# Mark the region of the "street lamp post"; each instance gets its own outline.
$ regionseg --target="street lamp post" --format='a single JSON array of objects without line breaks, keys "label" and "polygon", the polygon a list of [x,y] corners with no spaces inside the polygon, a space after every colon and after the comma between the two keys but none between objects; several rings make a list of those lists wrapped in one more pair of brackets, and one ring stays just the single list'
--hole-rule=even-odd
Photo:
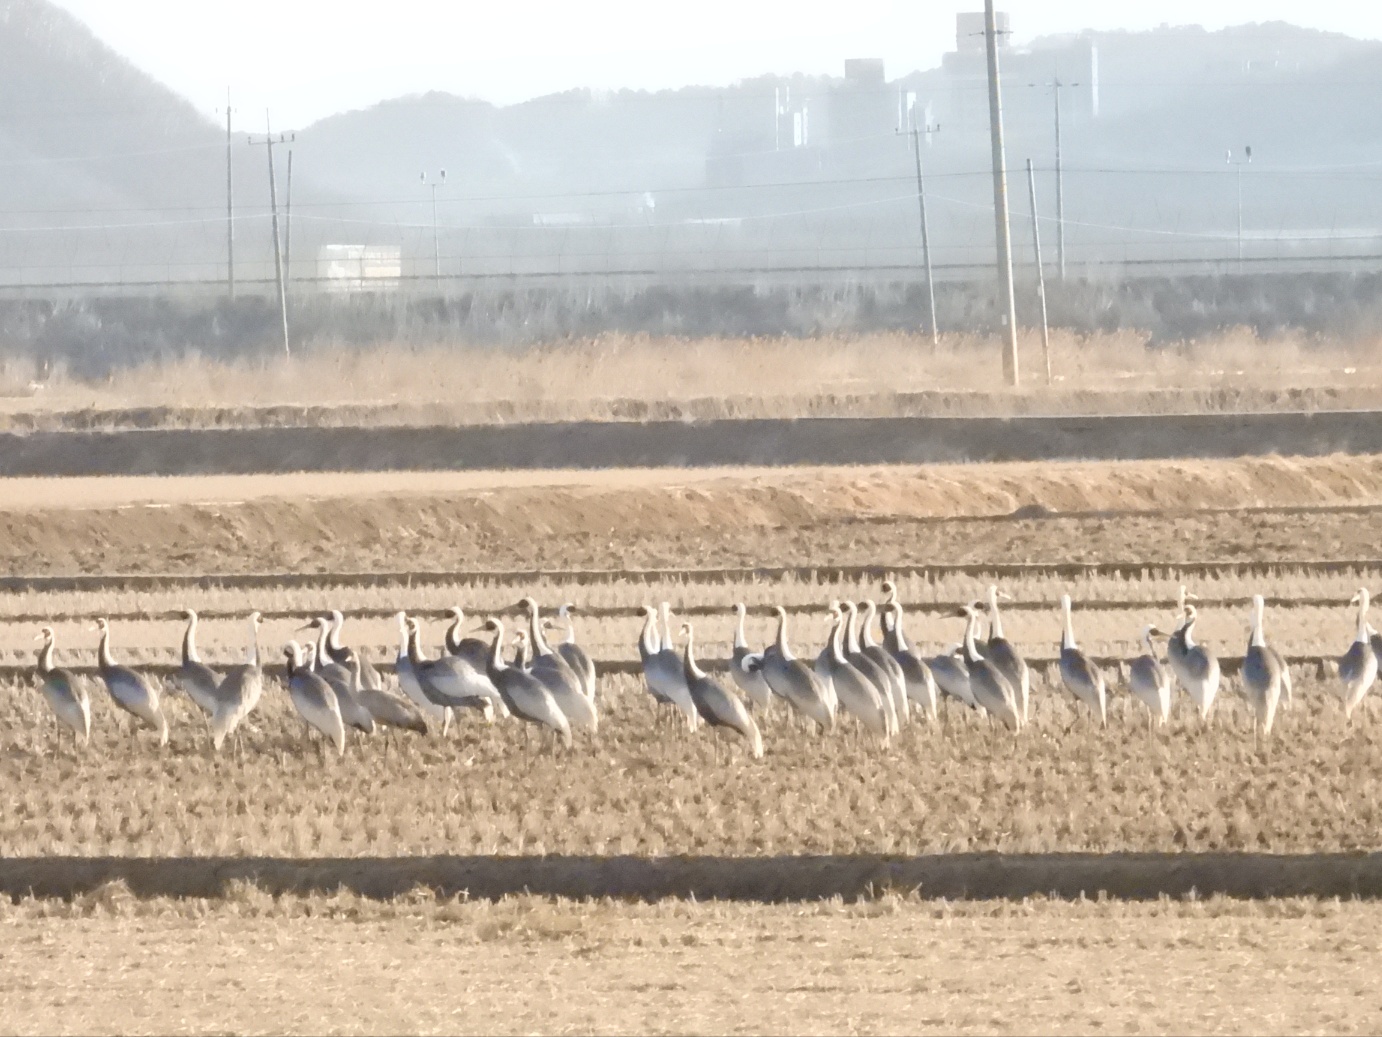
[{"label": "street lamp post", "polygon": [[446,171],[441,169],[437,180],[429,182],[425,170],[421,175],[421,182],[431,188],[432,219],[434,238],[434,278],[440,292],[441,276],[440,251],[436,193],[438,187],[446,183]]},{"label": "street lamp post", "polygon": [[1234,158],[1232,149],[1226,149],[1226,162],[1236,167],[1236,192],[1237,196],[1236,211],[1236,253],[1239,273],[1242,273],[1243,249],[1242,192],[1242,175],[1243,167],[1252,162],[1252,149],[1250,145],[1244,147],[1242,157],[1238,159]]}]

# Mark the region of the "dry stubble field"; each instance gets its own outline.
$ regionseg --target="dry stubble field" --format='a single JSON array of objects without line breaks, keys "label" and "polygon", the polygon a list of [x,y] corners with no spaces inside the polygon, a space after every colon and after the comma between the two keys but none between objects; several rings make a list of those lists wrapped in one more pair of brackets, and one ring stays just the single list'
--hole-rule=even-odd
[{"label": "dry stubble field", "polygon": [[[435,893],[383,904],[342,896],[272,898],[251,884],[211,900],[134,900],[118,885],[66,905],[42,899],[0,909],[9,934],[0,984],[13,1030],[89,1028],[91,1003],[57,983],[70,969],[110,995],[99,1024],[118,1029],[796,1030],[1039,1029],[1374,1029],[1372,1004],[1357,996],[1378,955],[1371,904],[971,905],[950,909],[897,897],[872,907],[437,902]],[[630,677],[607,678],[608,709],[600,743],[560,756],[469,722],[451,738],[351,745],[345,759],[320,763],[280,694],[271,693],[241,755],[210,756],[182,700],[168,750],[119,732],[97,690],[97,738],[81,759],[55,744],[30,680],[0,691],[0,843],[6,855],[343,857],[536,853],[734,856],[1006,850],[1323,852],[1376,846],[1378,730],[1370,721],[1345,732],[1326,680],[1299,670],[1298,707],[1285,715],[1270,748],[1255,749],[1231,694],[1216,729],[1202,734],[1182,716],[1150,738],[1134,705],[1120,695],[1108,733],[1096,731],[1044,687],[1034,728],[1015,743],[952,711],[943,729],[913,728],[887,753],[843,736],[825,742],[771,718],[763,762],[655,731],[645,696]],[[1021,469],[727,474],[660,487],[649,477],[572,479],[561,495],[496,485],[433,490],[417,483],[352,496],[349,477],[310,500],[281,483],[264,493],[205,497],[183,482],[88,501],[82,490],[7,495],[1,508],[10,572],[209,572],[487,567],[556,568],[1071,559],[1136,561],[1366,559],[1375,555],[1375,513],[1351,508],[1379,503],[1377,458],[1194,465],[1053,466],[1045,490],[1031,490]],[[234,614],[263,601],[221,590],[190,601],[157,591],[6,595],[0,625],[9,652],[26,647],[33,615],[69,614],[64,643],[88,653],[92,637],[77,618],[108,610],[154,616],[186,603]],[[722,607],[731,599],[813,601],[867,587],[811,584],[543,586],[542,591],[615,608],[664,595],[679,606]],[[1073,588],[1131,603],[1082,615],[1091,648],[1122,652],[1145,614],[1164,621],[1174,573],[1126,585]],[[1350,633],[1343,605],[1303,604],[1269,615],[1270,631],[1290,652],[1339,652]],[[356,608],[506,605],[525,587],[485,582],[342,602]],[[1199,591],[1232,599],[1256,589],[1302,599],[1347,600],[1356,572],[1321,578],[1283,566],[1263,587],[1224,579]],[[143,660],[166,656],[177,630],[168,620],[129,618],[116,627]],[[1034,655],[1050,655],[1055,628],[1050,610],[1015,610],[1012,633]],[[583,637],[631,656],[633,620],[618,614],[587,621]],[[1230,655],[1245,637],[1241,609],[1206,610],[1206,632]],[[974,583],[916,578],[903,586],[908,600],[942,602],[971,594]],[[271,608],[311,611],[342,595],[324,588],[269,593]],[[955,637],[953,620],[918,616],[912,632],[934,644]],[[227,659],[238,625],[229,617],[207,626],[215,658]],[[1060,505],[1050,517],[996,518],[1044,493]],[[175,979],[204,966],[214,944],[224,987]],[[1011,587],[1023,601],[1049,603],[1060,588],[1040,579]],[[357,1009],[347,992],[383,974],[385,992]],[[387,640],[385,620],[353,620],[371,645]],[[799,618],[802,641],[819,642],[820,616]],[[722,645],[726,620],[702,618]],[[1252,972],[1279,977],[1264,996]],[[234,996],[251,983],[264,999]]]},{"label": "dry stubble field", "polygon": [[[348,895],[273,899],[251,888],[238,889],[223,902],[134,899],[119,886],[71,902],[0,902],[6,1032],[653,1033],[1150,1033],[1375,1032],[1382,1023],[1375,995],[1382,911],[1376,904],[1300,901],[934,903],[893,896],[856,904],[828,901],[786,906],[668,901],[652,905],[517,898],[494,903],[412,897],[380,903]],[[64,969],[61,983],[48,981],[56,962]]]}]

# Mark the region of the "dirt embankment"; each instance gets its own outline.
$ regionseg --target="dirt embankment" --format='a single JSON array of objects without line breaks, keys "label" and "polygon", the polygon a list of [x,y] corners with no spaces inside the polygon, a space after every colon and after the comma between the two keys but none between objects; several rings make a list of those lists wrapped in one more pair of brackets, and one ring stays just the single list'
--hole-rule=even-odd
[{"label": "dirt embankment", "polygon": [[1367,385],[1355,387],[1247,388],[1056,389],[1001,393],[964,390],[728,396],[677,398],[542,398],[413,403],[342,403],[333,405],[70,407],[17,400],[0,409],[0,432],[109,431],[148,429],[189,429],[397,427],[458,426],[576,421],[648,422],[829,417],[876,418],[909,417],[1002,417],[1067,415],[1150,414],[1154,415],[1359,410],[1377,407],[1378,389]]},{"label": "dirt embankment", "polygon": [[[1382,506],[1382,457],[1330,457],[1309,460],[1273,458],[1191,463],[1150,462],[677,472],[388,474],[182,479],[0,481],[0,560],[11,572],[340,571],[421,567],[614,567],[702,564],[773,564],[1040,559],[1270,557],[1369,557],[1377,551],[1368,523],[1349,513],[1225,518],[1212,509]],[[1130,512],[1163,514],[1113,520],[1112,516]]]}]

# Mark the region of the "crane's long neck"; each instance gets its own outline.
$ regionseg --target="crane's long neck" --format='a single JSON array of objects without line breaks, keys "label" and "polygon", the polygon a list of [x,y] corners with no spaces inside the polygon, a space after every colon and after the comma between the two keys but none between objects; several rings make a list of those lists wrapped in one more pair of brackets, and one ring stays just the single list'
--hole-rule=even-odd
[{"label": "crane's long neck", "polygon": [[258,634],[259,624],[257,617],[252,617],[250,622],[251,626],[250,648],[249,655],[249,665],[253,668],[259,668],[261,664]]},{"label": "crane's long neck", "polygon": [[550,654],[551,650],[546,640],[541,628],[540,611],[536,603],[529,603],[530,645],[536,657]]},{"label": "crane's long neck", "polygon": [[989,636],[990,640],[1000,640],[1004,638],[998,606],[997,587],[989,587],[989,609],[990,629]]},{"label": "crane's long neck", "polygon": [[574,619],[570,610],[566,609],[563,614],[566,624],[565,644],[576,644],[576,637],[574,629]]},{"label": "crane's long neck", "polygon": [[700,669],[694,657],[694,632],[688,629],[686,643],[684,651],[684,670],[687,675],[702,680],[706,675],[704,671]]},{"label": "crane's long neck", "polygon": [[900,603],[894,602],[891,607],[893,619],[891,633],[895,643],[896,651],[907,652],[911,649],[904,630],[904,614]]},{"label": "crane's long neck", "polygon": [[505,669],[507,665],[503,657],[502,649],[504,630],[502,623],[495,620],[495,634],[491,652],[490,666],[493,671],[500,671]]},{"label": "crane's long neck", "polygon": [[1074,649],[1078,647],[1074,636],[1071,603],[1067,598],[1063,603],[1064,621],[1064,627],[1061,646],[1063,650]]},{"label": "crane's long neck", "polygon": [[418,628],[409,625],[407,629],[407,650],[409,659],[415,666],[420,664],[425,661],[421,655],[419,631]]},{"label": "crane's long neck", "polygon": [[339,661],[339,657],[343,651],[343,646],[341,640],[344,618],[342,613],[338,611],[332,613],[332,618],[325,644],[329,651],[332,659]]},{"label": "crane's long neck", "polygon": [[852,602],[847,605],[848,615],[846,637],[846,643],[849,654],[853,655],[858,653],[860,649],[859,639],[857,626],[858,616],[857,606]]},{"label": "crane's long neck", "polygon": [[110,650],[110,639],[109,626],[102,628],[98,649],[98,661],[101,669],[108,670],[116,665]]},{"label": "crane's long neck", "polygon": [[55,642],[52,637],[47,637],[43,646],[40,652],[39,665],[40,672],[47,674],[52,671],[54,667],[54,656]]},{"label": "crane's long neck", "polygon": [[788,645],[786,609],[780,609],[779,614],[779,622],[776,639],[776,643],[779,653],[784,660],[790,661],[794,658]]},{"label": "crane's long neck", "polygon": [[970,611],[967,615],[967,622],[964,639],[964,647],[967,660],[972,663],[980,661],[981,657],[976,645],[976,637],[979,621],[978,612]]},{"label": "crane's long neck", "polygon": [[1265,647],[1266,645],[1263,627],[1264,615],[1264,606],[1260,600],[1255,600],[1253,604],[1250,644],[1255,647]]},{"label": "crane's long neck", "polygon": [[329,624],[322,623],[319,630],[314,665],[314,669],[319,672],[325,665],[328,659]]},{"label": "crane's long neck", "polygon": [[663,603],[661,610],[661,617],[662,631],[661,633],[663,649],[674,649],[674,642],[670,628],[670,608],[667,603]]},{"label": "crane's long neck", "polygon": [[1360,591],[1358,618],[1356,641],[1367,642],[1370,637],[1369,633],[1368,614],[1370,602],[1367,590]]},{"label": "crane's long neck", "polygon": [[195,641],[196,630],[198,619],[194,612],[189,618],[188,624],[184,634],[182,650],[183,662],[200,662]]},{"label": "crane's long neck", "polygon": [[645,616],[645,622],[640,637],[640,651],[647,657],[657,654],[661,648],[658,635],[656,613],[650,610]]},{"label": "crane's long neck", "polygon": [[1197,616],[1187,615],[1182,623],[1181,632],[1182,641],[1187,651],[1196,647],[1196,643],[1193,634]]},{"label": "crane's long neck", "polygon": [[877,612],[875,603],[871,600],[867,602],[861,623],[861,642],[863,646],[872,648],[876,645],[872,635],[872,628]]},{"label": "crane's long neck", "polygon": [[836,665],[843,665],[846,661],[844,654],[844,615],[842,611],[836,611],[833,616],[833,624],[830,634],[830,642],[832,657]]},{"label": "crane's long neck", "polygon": [[1148,651],[1148,654],[1155,658],[1157,653],[1152,638],[1151,631],[1144,631],[1143,637],[1143,641]]},{"label": "crane's long neck", "polygon": [[746,638],[745,627],[745,620],[746,612],[745,607],[741,606],[737,608],[737,621],[734,645],[736,649],[748,647]]}]

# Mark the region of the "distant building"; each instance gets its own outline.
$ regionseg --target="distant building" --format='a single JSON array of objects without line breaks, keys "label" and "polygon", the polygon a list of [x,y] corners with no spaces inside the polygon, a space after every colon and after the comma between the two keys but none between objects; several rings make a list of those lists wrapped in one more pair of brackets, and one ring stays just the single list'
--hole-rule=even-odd
[{"label": "distant building", "polygon": [[401,247],[386,245],[329,244],[320,246],[318,253],[318,276],[325,291],[335,293],[394,291],[399,287],[402,271]]},{"label": "distant building", "polygon": [[[1047,39],[1039,49],[1012,47],[1009,15],[995,11],[1003,101],[1009,124],[1022,124],[1034,119],[1045,121],[1050,120],[1050,90],[1031,87],[1048,87],[1058,79],[1063,85],[1061,101],[1065,116],[1078,120],[1099,116],[1099,72],[1098,49],[1087,34]],[[956,132],[988,133],[987,62],[983,13],[963,12],[956,14],[956,50],[943,55],[941,68],[948,87],[944,92],[938,119]]]}]

